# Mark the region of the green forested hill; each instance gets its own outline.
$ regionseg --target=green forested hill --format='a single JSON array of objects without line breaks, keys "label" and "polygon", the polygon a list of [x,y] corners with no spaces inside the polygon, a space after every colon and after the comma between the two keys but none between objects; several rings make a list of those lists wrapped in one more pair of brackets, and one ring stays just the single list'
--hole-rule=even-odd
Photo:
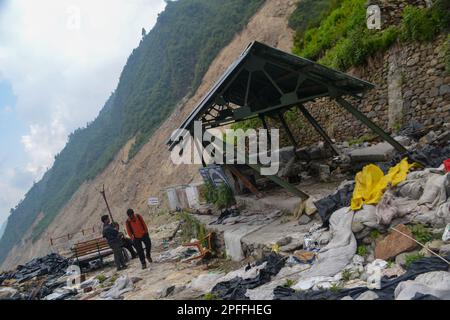
[{"label": "green forested hill", "polygon": [[159,15],[156,25],[143,39],[139,46],[131,54],[122,72],[117,89],[113,92],[96,119],[85,127],[72,133],[66,146],[55,158],[53,166],[38,183],[34,184],[25,197],[11,212],[5,233],[0,242],[0,263],[4,260],[11,248],[19,242],[41,212],[45,217],[31,230],[35,240],[41,234],[83,182],[93,178],[110,163],[117,151],[131,138],[136,136],[136,142],[128,155],[132,157],[173,110],[178,101],[186,95],[195,91],[210,64],[218,53],[246,23],[265,0],[179,0],[167,2],[166,10]]}]

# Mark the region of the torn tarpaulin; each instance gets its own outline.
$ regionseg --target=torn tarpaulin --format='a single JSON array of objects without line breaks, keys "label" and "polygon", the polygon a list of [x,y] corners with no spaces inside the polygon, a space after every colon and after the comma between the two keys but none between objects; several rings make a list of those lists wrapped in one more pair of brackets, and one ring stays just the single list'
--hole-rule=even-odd
[{"label": "torn tarpaulin", "polygon": [[[355,299],[365,292],[371,290],[377,294],[380,300],[394,300],[394,291],[398,284],[407,280],[414,280],[418,275],[434,271],[449,271],[449,265],[438,257],[426,257],[412,263],[405,274],[402,275],[393,279],[383,277],[381,281],[381,289],[370,289],[366,287],[359,287],[348,289],[343,289],[337,292],[329,290],[314,290],[298,292],[290,288],[282,287],[280,286],[274,289],[274,298],[277,300],[338,300],[344,297],[349,296]],[[450,259],[450,255],[446,259]]]},{"label": "torn tarpaulin", "polygon": [[52,253],[44,257],[34,259],[24,265],[19,265],[15,272],[11,272],[2,276],[1,281],[8,279],[14,279],[20,283],[31,279],[35,277],[46,275],[55,276],[60,276],[64,275],[69,264],[68,260],[55,253]]},{"label": "torn tarpaulin", "polygon": [[406,154],[396,154],[389,162],[376,163],[378,167],[380,167],[385,174],[389,169],[391,167],[400,161],[406,156],[410,162],[415,162],[420,164],[428,168],[437,168],[442,165],[444,160],[448,159],[450,156],[450,143],[446,143],[448,144],[442,146],[426,145],[424,147],[420,148],[410,151]]},{"label": "torn tarpaulin", "polygon": [[333,213],[339,209],[349,206],[351,201],[355,185],[353,181],[345,183],[333,194],[319,200],[314,203],[318,211],[323,223],[323,227],[328,227],[330,218]]},{"label": "torn tarpaulin", "polygon": [[257,262],[257,266],[266,263],[265,267],[261,269],[256,277],[248,279],[244,279],[240,277],[236,277],[228,281],[217,283],[210,292],[221,299],[232,300],[246,300],[250,299],[245,294],[248,289],[253,289],[262,285],[270,281],[273,276],[277,275],[280,270],[284,267],[287,258],[275,253],[272,253],[261,260]]}]

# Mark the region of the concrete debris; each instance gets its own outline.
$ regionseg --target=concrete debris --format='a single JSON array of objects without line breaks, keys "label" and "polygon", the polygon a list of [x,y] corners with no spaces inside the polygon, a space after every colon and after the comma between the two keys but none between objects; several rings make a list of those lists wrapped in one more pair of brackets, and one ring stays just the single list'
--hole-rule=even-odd
[{"label": "concrete debris", "polygon": [[351,151],[349,155],[350,155],[352,162],[382,162],[390,160],[395,154],[395,150],[388,142],[379,143],[365,148],[362,148]]}]

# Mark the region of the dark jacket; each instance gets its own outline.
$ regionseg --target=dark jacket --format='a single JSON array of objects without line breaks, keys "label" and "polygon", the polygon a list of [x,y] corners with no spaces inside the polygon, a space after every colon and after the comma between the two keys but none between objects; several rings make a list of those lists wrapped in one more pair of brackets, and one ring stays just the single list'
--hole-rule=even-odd
[{"label": "dark jacket", "polygon": [[113,225],[111,224],[104,224],[103,227],[103,237],[106,238],[107,241],[110,246],[121,244],[121,240],[119,236],[119,231],[115,229]]}]

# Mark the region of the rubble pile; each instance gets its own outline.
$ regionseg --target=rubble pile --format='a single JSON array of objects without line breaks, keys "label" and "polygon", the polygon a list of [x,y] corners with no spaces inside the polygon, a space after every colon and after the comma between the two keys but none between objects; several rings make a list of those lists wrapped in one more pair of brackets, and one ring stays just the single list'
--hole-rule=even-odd
[{"label": "rubble pile", "polygon": [[[334,194],[312,201],[318,213],[295,215],[301,226],[309,226],[309,232],[303,233],[304,241],[302,246],[290,246],[283,243],[272,248],[285,263],[265,281],[259,281],[267,273],[253,266],[250,270],[257,273],[249,276],[234,277],[225,281],[233,272],[221,278],[211,278],[217,283],[210,291],[213,296],[224,299],[266,299],[309,300],[315,299],[372,300],[378,299],[425,300],[450,299],[450,162],[450,127],[447,123],[439,130],[427,132],[417,124],[406,128],[395,138],[408,148],[408,154],[398,154],[393,147],[385,143],[364,142],[354,145],[345,142],[337,147],[344,153],[332,160],[322,160],[316,148],[316,167],[330,165],[331,179],[335,171],[346,172],[345,179],[353,171],[354,181],[344,181]],[[295,174],[306,177],[313,173],[309,171]],[[288,245],[292,234],[285,238]],[[309,148],[302,151],[307,154]]]},{"label": "rubble pile", "polygon": [[69,260],[55,253],[52,253],[46,256],[34,259],[24,265],[19,265],[16,270],[4,273],[0,275],[0,299],[41,299],[50,294],[56,289],[65,285],[67,280],[62,279],[66,274],[66,271],[69,265]]}]

